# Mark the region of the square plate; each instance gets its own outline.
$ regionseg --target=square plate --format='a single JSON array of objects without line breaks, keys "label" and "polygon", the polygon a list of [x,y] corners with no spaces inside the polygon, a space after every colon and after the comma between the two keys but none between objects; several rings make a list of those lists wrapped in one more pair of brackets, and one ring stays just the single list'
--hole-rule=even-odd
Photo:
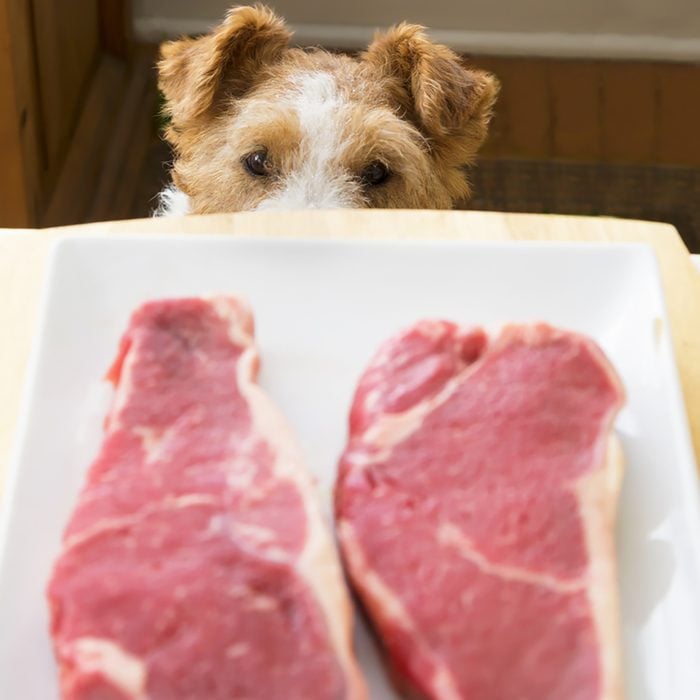
[{"label": "square plate", "polygon": [[[347,414],[356,381],[380,342],[397,330],[423,317],[443,317],[467,324],[496,325],[506,321],[544,321],[591,335],[603,348],[621,375],[629,400],[617,423],[627,462],[617,530],[627,697],[631,700],[698,700],[700,694],[700,513],[697,477],[654,252],[644,245],[350,241],[258,239],[224,237],[96,238],[64,238],[54,250],[30,371],[16,453],[9,474],[0,540],[0,697],[25,700],[58,698],[56,667],[51,653],[44,588],[80,484],[101,440],[101,422],[109,404],[110,388],[100,380],[110,363],[133,308],[151,298],[230,292],[244,296],[253,304],[262,359],[260,382],[282,409],[300,437],[328,505],[337,459],[345,443]],[[376,700],[392,698],[367,631],[358,624],[357,648]]]}]

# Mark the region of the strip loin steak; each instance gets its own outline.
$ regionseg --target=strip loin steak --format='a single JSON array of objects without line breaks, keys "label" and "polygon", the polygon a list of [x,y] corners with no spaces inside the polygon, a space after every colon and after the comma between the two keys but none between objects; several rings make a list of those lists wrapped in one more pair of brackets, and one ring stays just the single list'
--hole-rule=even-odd
[{"label": "strip loin steak", "polygon": [[61,553],[48,586],[53,643],[60,668],[61,697],[65,700],[361,700],[367,695],[351,651],[351,610],[337,559],[296,440],[275,407],[255,383],[258,366],[251,313],[236,297],[215,297],[148,302],[134,313],[109,376],[117,387],[103,442],[66,530]]},{"label": "strip loin steak", "polygon": [[614,548],[614,517],[621,479],[621,454],[611,435],[612,422],[624,399],[620,382],[600,349],[588,338],[541,324],[510,326],[495,335],[441,321],[424,321],[384,343],[359,382],[351,412],[349,442],[341,460],[335,502],[339,539],[349,576],[382,642],[397,683],[414,697],[444,700],[616,700],[622,697]]}]

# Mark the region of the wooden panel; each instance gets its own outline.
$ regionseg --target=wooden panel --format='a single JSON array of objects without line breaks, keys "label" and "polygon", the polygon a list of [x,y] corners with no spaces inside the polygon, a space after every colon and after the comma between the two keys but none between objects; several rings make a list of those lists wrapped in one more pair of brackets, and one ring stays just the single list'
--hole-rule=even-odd
[{"label": "wooden panel", "polygon": [[658,109],[658,130],[655,155],[660,162],[700,166],[700,65],[670,65],[662,65],[657,69]]},{"label": "wooden panel", "polygon": [[657,113],[655,94],[656,89],[655,68],[651,63],[625,63],[609,62],[601,65],[602,90],[602,157],[607,162],[630,163],[652,163],[653,157]]},{"label": "wooden panel", "polygon": [[598,62],[508,57],[500,58],[476,56],[473,60],[476,65],[492,71],[501,79],[502,91],[496,109],[493,131],[483,151],[484,156],[535,159],[554,158],[579,162],[687,165],[700,166],[700,138],[697,133],[700,122],[700,65],[639,62]]},{"label": "wooden panel", "polygon": [[92,0],[72,0],[69,4],[51,0],[34,0],[34,14],[43,123],[47,149],[49,180],[54,179],[66,150],[80,110],[81,99],[90,77],[94,70],[99,41],[98,30],[97,3]]},{"label": "wooden panel", "polygon": [[99,0],[99,33],[101,46],[103,50],[118,57],[125,58],[129,55],[132,41],[132,0]]},{"label": "wooden panel", "polygon": [[504,127],[498,148],[524,158],[545,158],[551,156],[551,115],[549,105],[549,90],[546,71],[547,61],[538,59],[518,59],[504,61],[499,70],[502,88],[498,109],[499,119],[503,119]]},{"label": "wooden panel", "polygon": [[15,89],[14,66],[8,21],[7,8],[4,4],[0,9],[0,106],[0,151],[3,155],[0,170],[0,226],[29,226],[29,217],[25,166],[20,134],[20,121]]},{"label": "wooden panel", "polygon": [[126,67],[123,62],[105,55],[101,60],[98,69],[92,82],[73,138],[47,211],[42,220],[42,226],[56,226],[86,221],[96,189],[105,155],[111,141],[111,135],[115,127],[115,120],[123,94]]},{"label": "wooden panel", "polygon": [[557,62],[548,63],[548,78],[552,115],[553,156],[559,158],[593,161],[601,158],[600,79],[600,66],[593,62]]},{"label": "wooden panel", "polygon": [[0,152],[2,156],[2,166],[0,170],[0,225],[15,226],[37,225],[39,213],[45,197],[45,193],[41,176],[43,161],[42,145],[39,124],[40,113],[36,86],[33,37],[29,0],[3,0],[0,4]]},{"label": "wooden panel", "polygon": [[155,66],[155,51],[143,50],[136,56],[114,125],[110,128],[111,136],[87,219],[93,221],[129,218],[139,181],[139,175],[147,155],[150,139],[153,133],[157,99]]}]

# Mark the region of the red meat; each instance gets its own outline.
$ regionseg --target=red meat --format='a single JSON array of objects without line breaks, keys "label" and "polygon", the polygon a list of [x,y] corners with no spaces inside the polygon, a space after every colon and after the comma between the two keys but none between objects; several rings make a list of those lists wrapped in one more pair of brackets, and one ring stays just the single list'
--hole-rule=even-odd
[{"label": "red meat", "polygon": [[613,700],[621,697],[614,547],[614,516],[621,478],[621,456],[611,436],[611,424],[624,399],[619,379],[598,347],[590,339],[543,325],[510,326],[492,338],[481,329],[465,329],[446,322],[428,320],[386,342],[361,378],[351,411],[349,443],[342,458],[336,490],[336,516],[342,552],[351,579],[384,646],[396,680],[415,697],[444,700]]},{"label": "red meat", "polygon": [[275,407],[255,383],[258,363],[250,311],[234,297],[149,302],[135,312],[110,375],[117,388],[113,406],[106,422],[104,440],[65,533],[62,550],[48,587],[54,646],[60,669],[61,696],[66,700],[347,700],[367,697],[351,651],[351,612],[337,559],[297,443]]}]

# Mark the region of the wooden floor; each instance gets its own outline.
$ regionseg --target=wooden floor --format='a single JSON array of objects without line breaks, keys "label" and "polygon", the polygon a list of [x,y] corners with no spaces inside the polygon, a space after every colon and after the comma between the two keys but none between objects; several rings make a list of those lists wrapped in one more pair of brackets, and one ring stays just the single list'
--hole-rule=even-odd
[{"label": "wooden floor", "polygon": [[[700,66],[666,64],[568,61],[480,57],[474,63],[494,71],[503,82],[492,133],[481,161],[471,174],[475,197],[465,207],[490,210],[617,216],[670,222],[676,226],[691,250],[700,251]],[[101,183],[97,198],[79,220],[148,216],[155,206],[154,198],[168,178],[169,148],[160,138],[154,75],[151,69],[154,48],[142,48],[140,61],[124,82],[122,108],[116,111],[116,123],[111,142],[112,159],[108,159],[95,181]],[[138,126],[138,116],[146,110],[146,126]]]}]

